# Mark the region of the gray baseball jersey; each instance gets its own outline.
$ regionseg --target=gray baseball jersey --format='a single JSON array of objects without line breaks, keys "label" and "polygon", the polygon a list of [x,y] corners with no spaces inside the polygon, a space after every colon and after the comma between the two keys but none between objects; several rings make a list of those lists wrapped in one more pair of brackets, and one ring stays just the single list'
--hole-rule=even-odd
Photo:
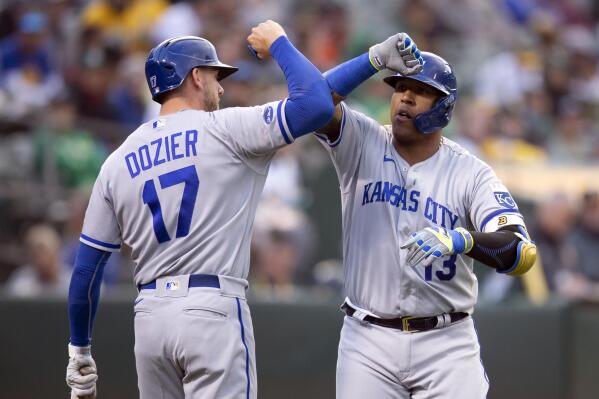
[{"label": "gray baseball jersey", "polygon": [[285,100],[247,108],[231,108],[210,112],[187,110],[165,116],[141,125],[105,162],[95,184],[86,215],[81,237],[83,243],[105,251],[118,251],[123,243],[132,248],[135,284],[145,284],[162,276],[204,273],[247,279],[249,264],[250,237],[255,212],[271,159],[276,149],[293,141],[285,119]]},{"label": "gray baseball jersey", "polygon": [[400,249],[401,244],[413,233],[429,226],[440,226],[451,229],[463,227],[469,230],[492,232],[505,225],[524,225],[523,219],[510,194],[488,165],[470,154],[455,142],[444,138],[438,151],[431,158],[411,166],[399,156],[392,143],[391,126],[384,126],[342,104],[343,114],[341,134],[333,144],[320,136],[331,156],[339,178],[342,201],[344,268],[346,294],[351,304],[379,317],[388,318],[403,316],[428,316],[457,311],[472,313],[477,298],[478,284],[473,269],[473,259],[464,255],[451,256],[436,261],[429,267],[407,267],[406,262],[407,250]]}]

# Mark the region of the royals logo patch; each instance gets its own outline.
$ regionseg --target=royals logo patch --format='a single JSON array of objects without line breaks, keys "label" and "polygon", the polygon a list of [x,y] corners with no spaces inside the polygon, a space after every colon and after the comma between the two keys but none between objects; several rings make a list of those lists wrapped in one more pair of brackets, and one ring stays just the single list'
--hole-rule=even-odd
[{"label": "royals logo patch", "polygon": [[496,200],[502,207],[510,209],[517,209],[517,206],[515,202],[511,196],[510,193],[506,192],[494,192],[494,195]]}]

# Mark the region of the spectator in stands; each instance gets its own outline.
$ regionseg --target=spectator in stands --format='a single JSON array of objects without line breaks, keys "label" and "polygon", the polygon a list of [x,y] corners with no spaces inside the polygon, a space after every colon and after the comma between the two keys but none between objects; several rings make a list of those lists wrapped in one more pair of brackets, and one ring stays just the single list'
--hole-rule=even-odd
[{"label": "spectator in stands", "polygon": [[149,33],[153,27],[155,22],[168,6],[168,2],[164,0],[93,0],[85,8],[81,16],[81,24],[86,29],[95,29],[101,32],[105,42],[119,43],[128,49],[139,49],[148,41]]},{"label": "spectator in stands", "polygon": [[[185,1],[175,1],[171,1],[171,3],[157,19],[151,28],[150,34],[152,45],[156,45],[164,40],[181,36],[201,36],[203,28],[203,24],[198,11],[199,6],[193,4],[193,2]],[[219,54],[222,59],[228,59]]]},{"label": "spectator in stands", "polygon": [[584,195],[580,220],[573,233],[570,235],[569,244],[575,248],[575,263],[573,267],[560,275],[558,281],[560,285],[558,288],[560,293],[570,298],[599,302],[599,193],[595,192],[589,192]]},{"label": "spectator in stands", "polygon": [[77,66],[71,77],[71,86],[77,107],[77,111],[80,116],[87,118],[101,119],[107,121],[116,120],[111,104],[109,102],[109,94],[111,89],[117,82],[117,77],[119,73],[118,66],[123,57],[123,49],[119,44],[107,43],[98,29],[90,28],[83,31],[81,35],[81,50],[77,62]]},{"label": "spectator in stands", "polygon": [[55,295],[67,298],[70,275],[68,268],[61,260],[61,241],[58,233],[53,227],[43,224],[32,226],[26,233],[24,240],[28,259],[28,263],[15,270],[6,283],[6,292],[17,297],[32,297],[40,295]]},{"label": "spectator in stands", "polygon": [[477,157],[482,157],[481,150],[481,146],[493,132],[492,128],[494,120],[495,108],[482,101],[477,101],[469,99],[465,99],[462,107],[457,109],[457,118],[458,126],[457,131],[460,136],[456,138],[462,146]]},{"label": "spectator in stands", "polygon": [[147,84],[144,75],[138,72],[144,68],[145,60],[145,55],[142,57],[137,54],[131,54],[120,61],[119,65],[116,69],[117,75],[112,77],[114,80],[108,93],[108,103],[111,109],[114,120],[126,126],[129,132],[135,130],[141,123],[145,122],[144,117],[144,113],[146,108],[147,90]]},{"label": "spectator in stands", "polygon": [[256,214],[252,244],[252,283],[253,291],[262,298],[285,300],[297,299],[299,293],[294,287],[301,272],[300,267],[301,262],[310,256],[311,243],[310,239],[313,235],[310,224],[303,212],[292,208],[277,199],[262,199]]},{"label": "spectator in stands", "polygon": [[573,228],[575,213],[571,203],[567,197],[561,194],[554,194],[536,205],[534,222],[531,228],[531,236],[534,237],[538,250],[539,258],[543,268],[549,289],[553,292],[558,291],[558,284],[557,282],[559,274],[565,270],[572,270],[575,266],[575,249],[568,240]]},{"label": "spectator in stands", "polygon": [[565,164],[575,164],[591,160],[593,151],[592,134],[594,126],[590,122],[584,114],[580,103],[570,98],[564,98],[560,105],[556,122],[556,134],[549,139],[547,145],[550,159],[554,162]]},{"label": "spectator in stands", "polygon": [[64,188],[90,188],[93,184],[103,162],[107,155],[104,145],[87,131],[79,129],[75,126],[76,108],[72,99],[65,94],[53,102],[45,115],[45,122],[42,128],[37,130],[35,136],[35,148],[36,168],[38,173],[47,184],[57,185]]},{"label": "spectator in stands", "polygon": [[54,97],[58,95],[63,86],[60,74],[55,68],[48,45],[47,20],[46,15],[40,12],[27,12],[19,19],[17,32],[0,42],[0,117],[12,120],[24,118],[44,108]]},{"label": "spectator in stands", "polygon": [[483,154],[486,159],[492,162],[523,163],[527,163],[544,161],[546,157],[545,151],[540,147],[529,143],[526,139],[527,134],[525,120],[522,113],[518,109],[502,108],[496,114],[493,134],[482,142],[482,146]]},{"label": "spectator in stands", "polygon": [[554,122],[552,112],[552,101],[546,90],[540,88],[525,93],[523,106],[524,110],[521,116],[525,122],[527,133],[526,137],[529,142],[546,149],[546,143],[555,133]]}]

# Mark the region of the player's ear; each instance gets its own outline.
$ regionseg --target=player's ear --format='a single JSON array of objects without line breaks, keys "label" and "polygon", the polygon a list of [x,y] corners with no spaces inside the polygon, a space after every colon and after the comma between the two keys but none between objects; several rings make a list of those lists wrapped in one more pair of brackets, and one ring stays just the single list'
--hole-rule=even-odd
[{"label": "player's ear", "polygon": [[190,76],[192,83],[193,86],[199,88],[199,89],[203,89],[203,81],[202,70],[199,68],[193,68],[190,73]]}]

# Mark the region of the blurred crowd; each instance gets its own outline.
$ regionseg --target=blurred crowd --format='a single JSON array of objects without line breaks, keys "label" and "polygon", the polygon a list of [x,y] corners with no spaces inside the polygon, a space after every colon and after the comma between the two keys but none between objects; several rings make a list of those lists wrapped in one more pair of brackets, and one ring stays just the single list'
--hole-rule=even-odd
[{"label": "blurred crowd", "polygon": [[[225,93],[220,107],[255,105],[287,96],[283,74],[273,62],[257,62],[247,50],[245,40],[252,26],[269,18],[281,23],[296,46],[322,71],[367,51],[368,47],[401,30],[409,33],[423,50],[439,53],[456,68],[460,98],[447,134],[492,165],[561,165],[589,167],[599,166],[599,3],[592,0],[427,0],[369,1],[367,6],[359,0],[86,0],[0,1],[0,252],[0,280],[11,295],[31,296],[46,292],[66,292],[90,189],[106,156],[138,125],[156,115],[159,108],[150,98],[144,74],[144,63],[149,49],[168,37],[199,34],[213,42],[222,61],[241,69],[223,83]],[[322,198],[323,187],[338,187],[328,156],[313,139],[305,139],[282,151],[273,162],[256,219],[252,254],[251,285],[259,297],[296,300],[306,295],[339,296],[342,283],[340,229],[340,213],[338,198]],[[599,198],[594,187],[582,187],[578,192],[557,192],[525,200],[529,227],[540,251],[545,280],[550,291],[569,298],[599,301]],[[384,123],[388,122],[389,88],[377,78],[366,83],[350,98],[351,105]],[[105,274],[105,285],[132,284],[128,251],[112,256]],[[491,301],[502,301],[519,284],[491,276],[481,286],[481,295]],[[308,294],[301,287],[317,287]]]}]

